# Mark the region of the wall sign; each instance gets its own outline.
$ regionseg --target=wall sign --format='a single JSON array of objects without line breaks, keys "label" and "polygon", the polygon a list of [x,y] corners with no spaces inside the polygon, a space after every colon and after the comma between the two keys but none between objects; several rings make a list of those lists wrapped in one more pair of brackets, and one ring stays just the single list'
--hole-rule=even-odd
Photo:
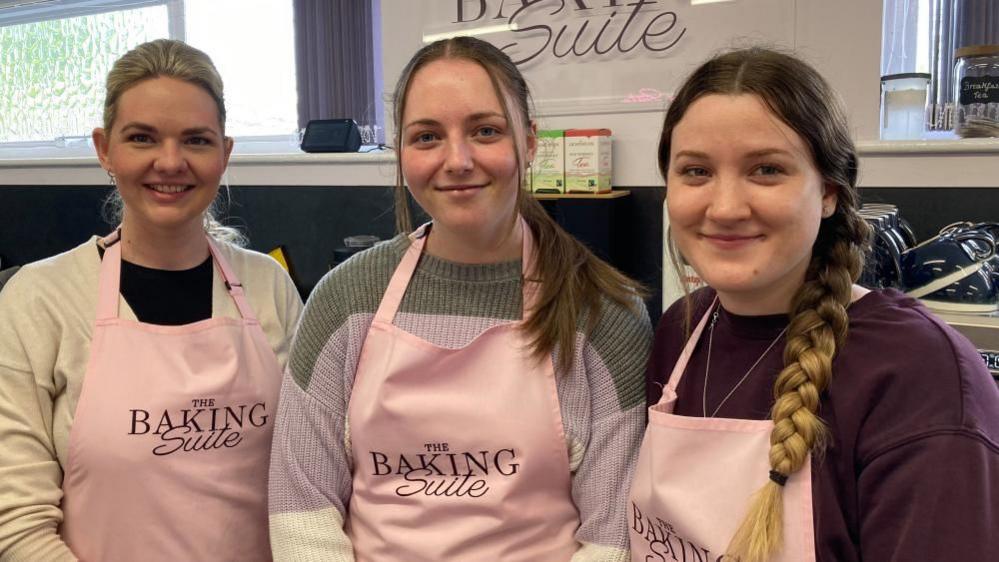
[{"label": "wall sign", "polygon": [[672,49],[682,41],[688,30],[678,13],[659,0],[456,0],[452,23],[466,25],[470,23],[491,24],[506,23],[509,27],[510,42],[496,42],[519,66],[554,59],[577,59],[591,61],[595,58],[612,58],[631,53],[661,53]]},{"label": "wall sign", "polygon": [[[519,66],[530,87],[535,118],[540,129],[607,128],[614,132],[615,183],[628,185],[657,185],[660,181],[654,155],[663,112],[677,87],[696,66],[713,54],[727,49],[759,44],[788,48],[796,45],[796,27],[804,12],[822,10],[824,22],[828,12],[842,12],[823,3],[792,0],[734,0],[710,3],[699,0],[380,0],[382,59],[387,111],[391,114],[391,93],[405,64],[419,48],[435,40],[461,33],[472,34],[504,50]],[[814,37],[811,30],[802,37]]]}]

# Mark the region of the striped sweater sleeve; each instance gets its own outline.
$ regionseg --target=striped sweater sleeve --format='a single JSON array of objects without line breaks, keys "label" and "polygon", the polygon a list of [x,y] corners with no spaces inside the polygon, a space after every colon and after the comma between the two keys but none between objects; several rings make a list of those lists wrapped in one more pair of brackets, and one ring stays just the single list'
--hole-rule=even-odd
[{"label": "striped sweater sleeve", "polygon": [[[573,470],[572,496],[580,514],[580,525],[575,536],[582,546],[571,562],[623,562],[630,559],[626,512],[627,496],[645,425],[644,374],[652,336],[651,326],[644,306],[636,299],[632,309],[607,302],[594,329],[587,338],[581,332],[577,339],[577,355],[572,371],[559,382],[564,422],[570,442],[570,466]],[[590,395],[588,400],[571,400],[571,394]],[[585,385],[585,389],[572,389],[577,385]]]},{"label": "striped sweater sleeve", "polygon": [[351,494],[352,468],[346,423],[349,398],[360,349],[381,295],[400,256],[394,244],[388,243],[356,257],[326,275],[310,297],[294,340],[283,380],[272,448],[269,487],[270,532],[273,555],[276,561],[294,560],[353,561],[352,547],[343,527]]}]

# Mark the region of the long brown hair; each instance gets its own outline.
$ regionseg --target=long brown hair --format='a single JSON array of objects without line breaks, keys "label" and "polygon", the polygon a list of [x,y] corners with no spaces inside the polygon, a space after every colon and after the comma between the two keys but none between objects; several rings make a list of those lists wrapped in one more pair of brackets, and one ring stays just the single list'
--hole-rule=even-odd
[{"label": "long brown hair", "polygon": [[773,476],[757,493],[726,554],[744,562],[762,562],[782,546],[782,486],[775,481],[799,471],[811,451],[821,451],[827,431],[818,414],[820,397],[832,379],[832,359],[845,340],[849,324],[846,308],[850,304],[852,285],[859,276],[870,239],[870,229],[857,213],[857,156],[842,106],[827,82],[811,66],[792,56],[759,47],[729,52],[713,58],[694,71],[677,93],[666,114],[658,149],[658,164],[664,180],[668,173],[672,131],[694,101],[708,94],[756,95],[774,115],[796,132],[808,145],[813,162],[825,182],[838,188],[836,211],[821,222],[804,282],[792,298],[789,327],[783,357],[785,366],[776,379],[774,391],[776,398],[770,414],[774,423],[769,458]]},{"label": "long brown hair", "polygon": [[[534,270],[528,273],[540,286],[537,303],[525,324],[534,354],[539,359],[550,355],[557,345],[560,350],[557,368],[561,373],[571,369],[574,354],[577,323],[584,312],[588,315],[587,332],[594,327],[602,308],[601,297],[605,296],[611,301],[627,307],[636,307],[636,297],[645,294],[640,285],[598,258],[581,243],[558,226],[536,199],[523,189],[518,189],[517,209],[532,231],[537,251]],[[528,135],[532,134],[529,113],[529,91],[525,79],[508,56],[490,43],[470,37],[455,37],[434,42],[421,48],[410,60],[402,72],[394,93],[395,144],[398,151],[395,206],[397,231],[411,232],[412,224],[401,165],[402,123],[408,89],[414,75],[428,63],[442,59],[464,59],[480,65],[488,75],[513,133],[519,185],[523,187]]]}]

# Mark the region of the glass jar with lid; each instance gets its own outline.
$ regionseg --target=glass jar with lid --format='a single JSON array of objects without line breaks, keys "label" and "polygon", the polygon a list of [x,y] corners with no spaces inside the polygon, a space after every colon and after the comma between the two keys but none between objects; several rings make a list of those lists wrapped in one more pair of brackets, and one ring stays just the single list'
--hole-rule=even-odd
[{"label": "glass jar with lid", "polygon": [[880,123],[882,140],[919,139],[923,137],[926,127],[926,111],[928,86],[932,75],[925,73],[903,73],[881,77],[881,108]]},{"label": "glass jar with lid", "polygon": [[957,135],[964,138],[981,137],[999,137],[999,45],[981,45],[960,48],[955,51],[956,64],[954,77],[955,91],[955,113],[954,128]]}]

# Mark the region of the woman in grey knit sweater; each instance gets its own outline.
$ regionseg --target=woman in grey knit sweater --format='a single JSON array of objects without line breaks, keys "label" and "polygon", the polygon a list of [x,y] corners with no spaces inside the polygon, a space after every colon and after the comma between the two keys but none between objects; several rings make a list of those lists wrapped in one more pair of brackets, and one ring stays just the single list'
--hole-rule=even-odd
[{"label": "woman in grey knit sweater", "polygon": [[[402,234],[353,258],[327,275],[310,298],[293,349],[282,389],[271,462],[270,515],[272,549],[277,560],[628,560],[628,541],[624,499],[644,424],[643,379],[651,332],[637,285],[602,261],[557,226],[521,187],[536,144],[535,127],[528,117],[526,82],[507,56],[486,42],[463,36],[424,46],[404,69],[396,90],[396,142],[400,160],[397,217]],[[402,178],[416,201],[434,221],[411,233]]]}]

